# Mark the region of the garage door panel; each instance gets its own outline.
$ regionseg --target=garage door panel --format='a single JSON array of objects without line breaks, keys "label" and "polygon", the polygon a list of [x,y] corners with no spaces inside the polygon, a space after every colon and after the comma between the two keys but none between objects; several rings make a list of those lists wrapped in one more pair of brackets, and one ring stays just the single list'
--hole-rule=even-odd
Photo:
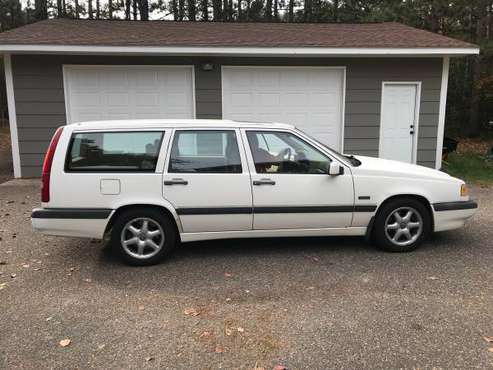
[{"label": "garage door panel", "polygon": [[187,66],[66,66],[64,70],[67,108],[71,122],[90,120],[113,119],[151,118],[192,118],[194,110],[192,68]]},{"label": "garage door panel", "polygon": [[275,121],[291,123],[313,135],[325,143],[336,149],[340,149],[341,137],[344,73],[343,69],[304,67],[255,67],[223,67],[222,73],[223,89],[223,118],[230,119],[260,121]]}]

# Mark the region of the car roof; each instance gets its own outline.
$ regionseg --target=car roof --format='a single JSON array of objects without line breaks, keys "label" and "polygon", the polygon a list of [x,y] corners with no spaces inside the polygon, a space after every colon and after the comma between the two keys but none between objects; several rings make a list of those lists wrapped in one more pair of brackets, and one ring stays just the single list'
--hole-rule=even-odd
[{"label": "car roof", "polygon": [[291,129],[295,128],[293,125],[273,122],[247,122],[230,120],[208,119],[134,119],[130,120],[110,120],[92,121],[73,123],[68,125],[75,130],[80,129],[98,130],[103,129],[118,129],[161,128],[190,127],[205,128],[209,127],[214,128],[262,128],[285,129]]}]

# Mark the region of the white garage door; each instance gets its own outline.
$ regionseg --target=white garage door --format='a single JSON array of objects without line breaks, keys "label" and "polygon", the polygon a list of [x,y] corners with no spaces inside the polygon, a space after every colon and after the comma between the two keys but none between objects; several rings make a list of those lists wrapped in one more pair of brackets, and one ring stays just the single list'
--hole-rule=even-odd
[{"label": "white garage door", "polygon": [[192,66],[64,66],[64,78],[67,115],[68,122],[108,119],[164,118],[194,118],[194,112]]},{"label": "white garage door", "polygon": [[222,68],[223,114],[223,118],[247,121],[273,121],[293,124],[336,150],[341,150],[344,73],[343,68],[307,67],[228,67]]}]

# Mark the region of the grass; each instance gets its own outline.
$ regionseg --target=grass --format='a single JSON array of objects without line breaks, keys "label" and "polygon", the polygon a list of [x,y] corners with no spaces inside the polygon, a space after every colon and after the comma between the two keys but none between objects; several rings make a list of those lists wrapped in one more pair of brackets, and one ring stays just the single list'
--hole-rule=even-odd
[{"label": "grass", "polygon": [[493,185],[493,161],[489,161],[485,160],[484,155],[466,152],[467,153],[451,153],[448,157],[447,161],[442,162],[444,171],[451,175],[462,179],[468,182],[473,183],[487,185]]}]

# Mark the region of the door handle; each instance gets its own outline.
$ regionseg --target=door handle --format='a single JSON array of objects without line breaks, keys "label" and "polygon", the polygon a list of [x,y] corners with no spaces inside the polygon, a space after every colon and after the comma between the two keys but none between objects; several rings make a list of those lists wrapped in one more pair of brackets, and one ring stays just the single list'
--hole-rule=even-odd
[{"label": "door handle", "polygon": [[255,180],[253,181],[253,185],[259,186],[262,185],[275,185],[276,183],[276,182],[270,179],[263,179],[259,180]]},{"label": "door handle", "polygon": [[175,185],[188,185],[188,181],[185,180],[180,178],[175,178],[177,179],[168,180],[164,181],[164,185],[168,186]]}]

